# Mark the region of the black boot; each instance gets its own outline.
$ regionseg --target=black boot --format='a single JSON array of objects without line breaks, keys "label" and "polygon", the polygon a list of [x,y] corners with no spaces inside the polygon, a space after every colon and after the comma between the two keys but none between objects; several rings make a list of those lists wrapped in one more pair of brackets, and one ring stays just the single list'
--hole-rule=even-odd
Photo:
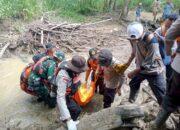
[{"label": "black boot", "polygon": [[130,91],[129,101],[130,103],[134,103],[136,100],[139,92],[133,93],[135,92]]},{"label": "black boot", "polygon": [[55,108],[56,106],[56,97],[50,97],[48,101],[48,104],[49,108]]},{"label": "black boot", "polygon": [[170,114],[170,113],[163,109],[161,109],[158,114],[153,124],[152,123],[152,127],[151,130],[158,130],[164,125],[162,124],[166,124],[165,123],[168,118]]},{"label": "black boot", "polygon": [[40,97],[38,97],[37,102],[39,102],[39,103],[43,101],[44,100]]}]

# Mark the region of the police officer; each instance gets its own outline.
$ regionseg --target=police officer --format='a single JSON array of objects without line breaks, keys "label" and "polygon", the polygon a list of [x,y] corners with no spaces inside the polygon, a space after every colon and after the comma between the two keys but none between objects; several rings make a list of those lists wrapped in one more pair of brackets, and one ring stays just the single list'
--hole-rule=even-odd
[{"label": "police officer", "polygon": [[81,107],[76,103],[72,97],[77,91],[81,83],[80,82],[80,73],[84,72],[87,70],[87,66],[85,58],[81,56],[75,55],[77,56],[73,56],[72,59],[66,62],[61,63],[60,67],[60,71],[59,71],[56,79],[57,89],[57,103],[60,116],[60,120],[64,121],[67,124],[68,130],[77,130],[76,124],[75,122],[81,112]]}]

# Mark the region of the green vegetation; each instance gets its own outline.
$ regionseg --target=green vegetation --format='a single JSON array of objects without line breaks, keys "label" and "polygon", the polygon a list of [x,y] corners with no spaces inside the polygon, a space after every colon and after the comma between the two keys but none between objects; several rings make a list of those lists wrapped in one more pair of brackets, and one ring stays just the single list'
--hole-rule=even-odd
[{"label": "green vegetation", "polygon": [[27,19],[31,18],[37,14],[36,12],[40,11],[38,6],[37,4],[37,0],[0,0],[0,18],[9,17],[22,18]]},{"label": "green vegetation", "polygon": [[[40,16],[44,13],[43,12],[55,11],[58,15],[62,17],[75,19],[79,21],[83,21],[84,20],[86,15],[92,15],[98,13],[114,11],[114,10],[118,11],[122,8],[124,0],[0,0],[0,18],[6,18],[10,17],[17,18],[21,18],[25,20],[29,20],[35,17]],[[130,5],[130,9],[135,9],[138,3],[141,2],[143,6],[143,9],[147,11],[151,11],[151,7],[153,0],[132,0]],[[176,9],[180,9],[180,0],[173,0]],[[166,0],[161,0],[162,4]]]}]

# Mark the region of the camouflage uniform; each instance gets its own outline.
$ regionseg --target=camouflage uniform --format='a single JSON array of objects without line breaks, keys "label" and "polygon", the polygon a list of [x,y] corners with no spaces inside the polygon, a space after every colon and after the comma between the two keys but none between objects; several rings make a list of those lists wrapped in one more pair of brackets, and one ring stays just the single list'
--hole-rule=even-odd
[{"label": "camouflage uniform", "polygon": [[55,60],[51,59],[48,59],[40,63],[36,66],[35,65],[31,73],[29,78],[28,79],[28,89],[36,92],[37,96],[41,98],[45,98],[48,94],[49,92],[48,85],[47,87],[44,83],[44,81],[48,81],[49,82],[47,83],[54,84],[53,82],[55,81],[56,65],[56,64]]}]

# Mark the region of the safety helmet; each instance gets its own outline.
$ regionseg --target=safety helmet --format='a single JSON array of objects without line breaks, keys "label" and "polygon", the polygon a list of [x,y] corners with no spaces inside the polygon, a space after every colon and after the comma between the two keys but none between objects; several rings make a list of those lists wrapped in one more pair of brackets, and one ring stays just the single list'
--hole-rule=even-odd
[{"label": "safety helmet", "polygon": [[112,55],[111,51],[110,51],[107,49],[102,49],[99,54],[98,61],[99,65],[102,66],[106,66],[107,67],[111,65],[112,59]]},{"label": "safety helmet", "polygon": [[65,57],[65,56],[64,52],[63,52],[59,50],[54,53],[54,57],[58,58],[60,61],[63,61]]},{"label": "safety helmet", "polygon": [[89,54],[90,58],[95,59],[99,58],[98,57],[98,48],[92,48],[89,50]]},{"label": "safety helmet", "polygon": [[142,35],[144,31],[143,26],[142,24],[137,22],[132,22],[134,23],[129,24],[127,28],[128,39],[132,40],[135,39],[139,39]]}]

